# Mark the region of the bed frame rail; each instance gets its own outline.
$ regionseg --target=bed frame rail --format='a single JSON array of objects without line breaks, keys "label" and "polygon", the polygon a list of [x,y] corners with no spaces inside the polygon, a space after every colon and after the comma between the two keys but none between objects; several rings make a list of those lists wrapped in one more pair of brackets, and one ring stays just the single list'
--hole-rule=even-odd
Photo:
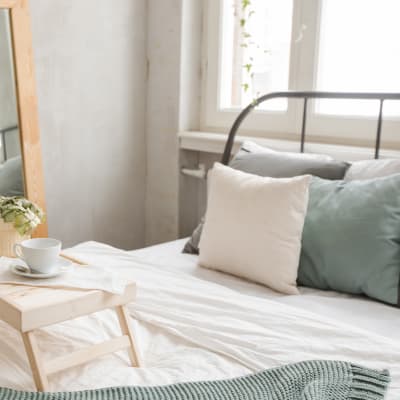
[{"label": "bed frame rail", "polygon": [[383,118],[383,105],[385,100],[400,100],[400,93],[387,93],[351,92],[333,92],[311,91],[288,91],[284,92],[275,92],[264,95],[256,99],[244,109],[241,112],[234,122],[228,136],[221,163],[228,166],[236,134],[244,119],[258,106],[262,103],[270,99],[283,98],[291,99],[292,98],[303,99],[303,108],[300,152],[304,153],[304,148],[306,136],[308,99],[343,99],[366,100],[379,100],[379,112],[377,122],[377,126],[375,144],[375,159],[378,159],[380,150]]}]

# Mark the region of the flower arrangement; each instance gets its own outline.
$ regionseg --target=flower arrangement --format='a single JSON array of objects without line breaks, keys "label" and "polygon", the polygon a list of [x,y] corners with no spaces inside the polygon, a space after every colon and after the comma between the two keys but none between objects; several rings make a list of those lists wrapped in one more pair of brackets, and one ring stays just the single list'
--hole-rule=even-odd
[{"label": "flower arrangement", "polygon": [[10,197],[0,196],[0,215],[5,223],[12,223],[16,231],[22,236],[29,234],[40,224],[45,220],[44,212],[34,203],[23,197],[18,196]]}]

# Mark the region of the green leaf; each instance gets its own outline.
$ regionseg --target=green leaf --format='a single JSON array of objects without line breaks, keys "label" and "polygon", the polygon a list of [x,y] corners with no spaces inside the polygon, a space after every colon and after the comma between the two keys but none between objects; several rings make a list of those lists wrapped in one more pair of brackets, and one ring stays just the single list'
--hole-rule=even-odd
[{"label": "green leaf", "polygon": [[250,72],[252,68],[252,64],[250,63],[248,63],[244,65],[243,68],[245,68],[247,72],[247,73],[251,73]]},{"label": "green leaf", "polygon": [[240,25],[243,29],[244,25],[245,27],[246,21],[244,18],[241,18],[240,21]]},{"label": "green leaf", "polygon": [[245,83],[241,85],[243,88],[246,93],[249,89],[249,84],[247,83]]},{"label": "green leaf", "polygon": [[242,9],[244,10],[251,5],[251,1],[249,0],[242,0]]}]

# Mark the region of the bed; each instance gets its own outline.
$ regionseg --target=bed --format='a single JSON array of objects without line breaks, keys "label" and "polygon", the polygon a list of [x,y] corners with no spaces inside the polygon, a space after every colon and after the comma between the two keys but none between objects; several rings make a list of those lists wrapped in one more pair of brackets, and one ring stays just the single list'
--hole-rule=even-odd
[{"label": "bed", "polygon": [[[115,267],[122,275],[135,279],[139,285],[137,304],[131,304],[130,310],[136,332],[145,361],[145,368],[135,369],[129,367],[127,355],[122,352],[53,376],[50,382],[51,390],[64,391],[123,385],[160,385],[183,381],[219,379],[238,376],[266,368],[309,359],[331,359],[348,360],[374,368],[389,368],[392,376],[392,381],[387,398],[391,400],[398,399],[400,394],[400,346],[398,342],[400,319],[396,308],[359,297],[303,288],[300,296],[280,295],[267,288],[218,272],[197,267],[197,256],[181,254],[184,239],[173,242],[128,252],[95,242],[84,243],[66,252],[85,261]],[[42,349],[49,357],[93,342],[105,340],[105,335],[118,335],[113,313],[103,312],[92,316],[54,326],[41,332],[39,339]],[[0,324],[0,386],[24,390],[35,390],[19,336],[5,324]]]},{"label": "bed", "polygon": [[[398,338],[400,327],[399,309],[364,297],[300,287],[300,295],[280,294],[266,287],[223,273],[199,267],[197,255],[181,254],[186,238],[168,243],[133,251],[124,251],[96,242],[87,242],[67,250],[66,254],[85,262],[114,268],[120,276],[135,280],[138,285],[138,300],[128,307],[145,364],[145,368],[135,369],[129,367],[128,356],[121,352],[53,376],[50,382],[51,390],[70,391],[124,385],[140,385],[153,386],[185,381],[211,380],[235,377],[264,369],[301,361],[318,359],[343,360],[377,369],[389,369],[392,379],[386,399],[391,400],[400,399],[400,344]],[[38,338],[42,351],[50,357],[86,345],[90,342],[106,340],[105,335],[117,335],[117,325],[111,312],[106,311],[87,317],[64,323],[42,330]],[[0,323],[0,386],[23,390],[35,390],[19,336],[5,324]],[[376,158],[379,154],[382,116],[380,112],[377,136]],[[301,150],[304,150],[305,126],[304,121]],[[237,123],[233,128],[233,138],[238,127]]]}]

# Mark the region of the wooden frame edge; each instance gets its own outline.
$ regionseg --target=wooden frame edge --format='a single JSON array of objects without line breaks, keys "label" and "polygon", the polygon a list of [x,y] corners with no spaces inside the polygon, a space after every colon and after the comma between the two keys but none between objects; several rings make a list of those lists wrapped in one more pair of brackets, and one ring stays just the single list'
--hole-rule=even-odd
[{"label": "wooden frame edge", "polygon": [[[14,62],[16,85],[16,91],[19,122],[21,149],[25,187],[25,196],[30,200],[34,202],[46,212],[45,197],[45,192],[41,151],[39,125],[35,77],[34,60],[33,55],[31,25],[28,0],[0,0],[0,8],[10,8],[10,20]],[[47,222],[43,222],[33,233],[32,237],[46,237],[48,234],[48,229]]]},{"label": "wooden frame edge", "polygon": [[20,3],[21,0],[0,0],[0,9],[10,9],[16,6]]}]

